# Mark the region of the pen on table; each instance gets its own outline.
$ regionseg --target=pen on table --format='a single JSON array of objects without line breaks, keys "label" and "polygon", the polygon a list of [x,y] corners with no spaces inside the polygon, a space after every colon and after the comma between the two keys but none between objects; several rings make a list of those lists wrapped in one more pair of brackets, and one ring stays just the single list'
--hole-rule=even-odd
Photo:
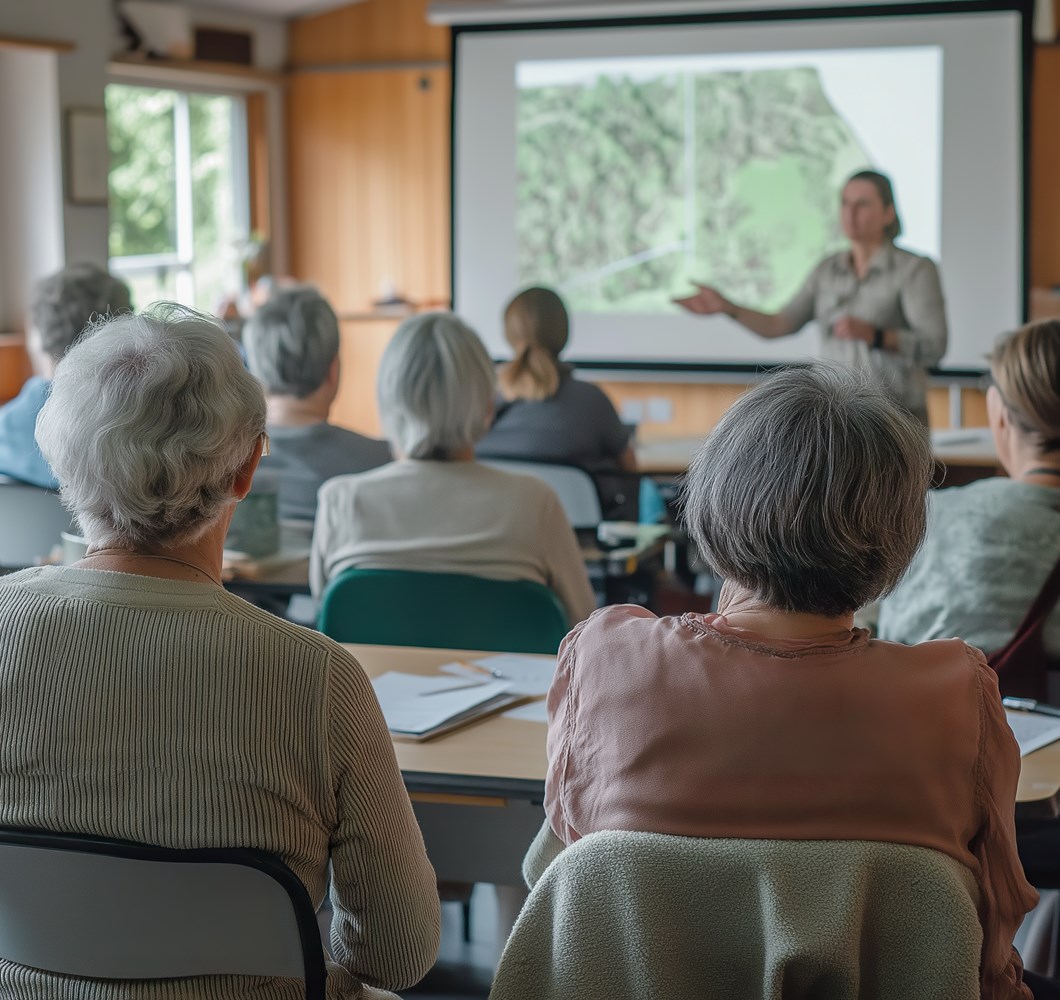
[{"label": "pen on table", "polygon": [[1060,718],[1060,708],[1031,699],[1011,697],[1006,697],[1002,699],[1004,708],[1036,713]]},{"label": "pen on table", "polygon": [[489,668],[473,662],[463,661],[457,661],[459,666],[494,678],[503,679],[507,679],[507,675],[497,669]]},{"label": "pen on table", "polygon": [[449,693],[477,687],[483,687],[485,682],[474,681],[470,683],[437,689],[432,691],[426,691],[418,693],[420,697],[426,697]]}]

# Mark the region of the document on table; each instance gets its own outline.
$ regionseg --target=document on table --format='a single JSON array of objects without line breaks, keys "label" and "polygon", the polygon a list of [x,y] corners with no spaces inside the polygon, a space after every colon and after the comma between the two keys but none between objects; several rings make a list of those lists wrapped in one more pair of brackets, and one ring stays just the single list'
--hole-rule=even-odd
[{"label": "document on table", "polygon": [[467,663],[452,663],[444,665],[440,668],[443,672],[461,677],[478,678],[489,676],[508,683],[510,692],[528,696],[541,696],[547,694],[556,669],[557,660],[553,657],[547,658],[517,654],[497,654],[476,659]]},{"label": "document on table", "polygon": [[1021,757],[1025,757],[1030,753],[1060,739],[1060,717],[1033,712],[1006,710],[1006,717],[1019,745]]},{"label": "document on table", "polygon": [[518,701],[521,696],[512,692],[508,682],[485,678],[480,682],[470,683],[463,677],[434,677],[390,671],[374,679],[373,686],[389,730],[396,735],[419,739],[439,734]]},{"label": "document on table", "polygon": [[515,707],[504,713],[505,718],[542,723],[547,723],[547,712],[544,698],[550,686],[558,663],[554,657],[545,658],[520,654],[497,654],[476,659],[467,663],[450,663],[441,667],[442,671],[461,677],[471,678],[489,676],[509,682],[511,693],[533,698],[530,702]]}]

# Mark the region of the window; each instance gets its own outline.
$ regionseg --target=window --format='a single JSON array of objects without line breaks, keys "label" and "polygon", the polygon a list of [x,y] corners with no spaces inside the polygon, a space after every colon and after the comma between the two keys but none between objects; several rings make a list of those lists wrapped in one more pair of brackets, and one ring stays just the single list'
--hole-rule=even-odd
[{"label": "window", "polygon": [[238,96],[194,92],[112,83],[105,90],[111,164],[109,179],[110,216],[109,239],[110,268],[129,282],[137,308],[160,299],[170,299],[208,311],[214,311],[223,297],[238,294],[243,288],[242,262],[249,247],[249,214],[245,99]]}]

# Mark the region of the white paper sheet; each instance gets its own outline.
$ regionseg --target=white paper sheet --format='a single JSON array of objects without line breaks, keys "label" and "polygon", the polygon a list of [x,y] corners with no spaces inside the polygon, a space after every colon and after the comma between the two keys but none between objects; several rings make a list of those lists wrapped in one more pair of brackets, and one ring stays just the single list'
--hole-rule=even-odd
[{"label": "white paper sheet", "polygon": [[543,697],[536,700],[520,705],[504,713],[504,717],[518,720],[546,724],[547,720],[547,713],[546,702]]},{"label": "white paper sheet", "polygon": [[1006,717],[1019,745],[1022,758],[1033,751],[1060,740],[1060,717],[1031,712],[1006,710]]},{"label": "white paper sheet", "polygon": [[556,659],[518,654],[499,654],[472,660],[472,667],[459,663],[444,664],[440,669],[444,672],[456,676],[481,679],[486,677],[480,670],[473,669],[474,665],[493,673],[494,679],[507,682],[512,693],[530,696],[539,696],[547,693],[556,669]]},{"label": "white paper sheet", "polygon": [[391,671],[373,679],[373,685],[388,727],[393,732],[413,734],[421,734],[442,725],[449,720],[509,691],[511,686],[505,681],[493,681],[483,677],[483,683],[469,684],[469,678],[432,677]]}]

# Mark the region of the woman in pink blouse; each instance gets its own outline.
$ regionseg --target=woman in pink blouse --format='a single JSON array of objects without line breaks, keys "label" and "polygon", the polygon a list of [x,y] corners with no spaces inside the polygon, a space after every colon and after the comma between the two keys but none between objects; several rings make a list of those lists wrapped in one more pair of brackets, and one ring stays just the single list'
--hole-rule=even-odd
[{"label": "woman in pink blouse", "polygon": [[820,368],[782,371],[749,391],[728,411],[700,450],[687,479],[683,513],[690,535],[725,582],[718,614],[658,618],[640,607],[605,607],[573,630],[561,648],[558,674],[549,695],[547,811],[552,830],[566,845],[593,831],[619,829],[703,837],[878,840],[935,848],[966,864],[977,877],[984,937],[980,995],[991,1000],[1052,996],[1051,984],[1025,977],[1011,939],[1038,896],[1024,878],[1015,847],[1014,802],[1020,767],[1018,748],[1005,720],[995,677],[980,652],[953,638],[908,646],[878,641],[853,625],[853,613],[894,587],[922,540],[932,458],[921,427],[876,387],[843,370]]}]

